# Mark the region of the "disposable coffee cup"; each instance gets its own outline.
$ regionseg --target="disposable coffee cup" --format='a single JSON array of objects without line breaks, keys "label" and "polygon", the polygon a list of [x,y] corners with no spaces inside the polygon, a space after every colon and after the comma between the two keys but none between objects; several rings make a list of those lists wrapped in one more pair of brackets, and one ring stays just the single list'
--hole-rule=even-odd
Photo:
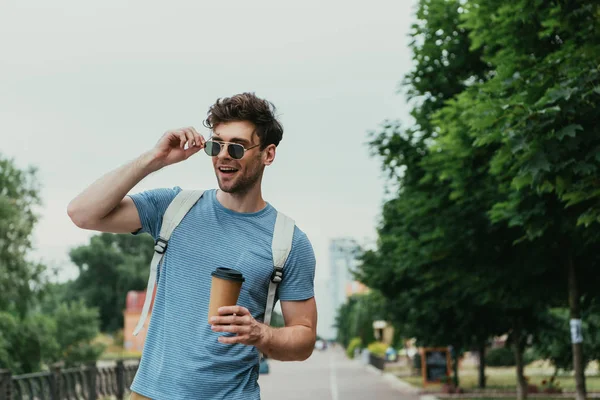
[{"label": "disposable coffee cup", "polygon": [[211,323],[210,318],[214,316],[219,316],[218,309],[224,306],[233,306],[237,304],[242,284],[245,280],[241,272],[233,269],[220,267],[211,273],[212,279],[208,317],[209,324]]}]

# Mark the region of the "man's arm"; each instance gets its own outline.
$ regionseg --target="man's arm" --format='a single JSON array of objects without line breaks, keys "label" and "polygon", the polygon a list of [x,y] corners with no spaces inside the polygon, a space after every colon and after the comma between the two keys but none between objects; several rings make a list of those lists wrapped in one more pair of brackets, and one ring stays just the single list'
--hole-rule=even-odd
[{"label": "man's arm", "polygon": [[285,324],[284,328],[274,328],[258,322],[252,317],[247,309],[239,306],[223,307],[219,309],[220,317],[213,317],[213,332],[236,332],[237,336],[230,337],[220,336],[219,342],[227,344],[241,343],[255,346],[268,357],[274,359],[282,361],[304,361],[312,354],[316,339],[317,311],[315,297],[302,301],[282,301],[281,305]]},{"label": "man's arm", "polygon": [[[72,220],[79,228],[114,233],[129,233],[141,229],[141,221],[137,210],[131,198],[125,196],[130,190],[149,174],[171,164],[182,161],[194,154],[204,147],[204,139],[192,127],[166,132],[153,149],[143,154],[133,161],[106,174],[91,185],[71,201],[66,211]],[[185,149],[186,142],[190,147]]]},{"label": "man's arm", "polygon": [[313,351],[316,339],[317,311],[314,297],[304,301],[281,301],[281,307],[285,323],[285,327],[281,328],[275,328],[264,325],[264,329],[263,340],[257,344],[258,349],[270,358],[283,361],[302,361],[310,357]]}]

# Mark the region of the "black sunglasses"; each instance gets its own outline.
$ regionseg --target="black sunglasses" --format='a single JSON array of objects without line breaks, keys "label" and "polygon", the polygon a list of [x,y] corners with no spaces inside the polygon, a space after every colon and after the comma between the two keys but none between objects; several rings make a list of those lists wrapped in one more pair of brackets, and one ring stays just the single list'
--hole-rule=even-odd
[{"label": "black sunglasses", "polygon": [[227,147],[228,154],[234,159],[241,159],[244,155],[246,151],[259,146],[259,144],[246,148],[242,145],[238,143],[225,142],[221,141],[214,141],[213,139],[209,139],[205,144],[204,150],[206,154],[213,157],[218,156],[221,152],[223,146]]}]

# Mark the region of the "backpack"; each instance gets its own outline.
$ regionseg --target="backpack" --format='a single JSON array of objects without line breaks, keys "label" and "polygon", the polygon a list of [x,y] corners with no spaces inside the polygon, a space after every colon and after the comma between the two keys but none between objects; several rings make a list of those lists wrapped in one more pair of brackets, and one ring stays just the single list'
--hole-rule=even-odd
[{"label": "backpack", "polygon": [[[149,309],[157,278],[157,272],[160,267],[172,233],[187,213],[203,195],[204,190],[184,190],[178,193],[165,211],[159,236],[155,243],[153,256],[150,267],[150,273],[147,286],[146,295],[141,315],[133,333],[136,337],[143,327],[148,315]],[[291,250],[295,225],[295,221],[282,213],[278,211],[275,224],[272,242],[272,250],[274,270],[272,272],[268,290],[268,294],[263,323],[269,325],[270,323],[277,289],[283,278],[283,268]]]}]

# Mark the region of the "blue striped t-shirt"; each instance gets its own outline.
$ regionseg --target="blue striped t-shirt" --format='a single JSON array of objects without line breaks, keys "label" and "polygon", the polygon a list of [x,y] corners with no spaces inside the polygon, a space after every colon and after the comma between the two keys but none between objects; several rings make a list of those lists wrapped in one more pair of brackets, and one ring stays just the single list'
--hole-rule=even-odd
[{"label": "blue striped t-shirt", "polygon": [[[271,244],[277,211],[271,204],[256,213],[237,213],[220,205],[214,189],[207,191],[183,219],[170,238],[158,277],[158,285],[141,361],[131,389],[154,400],[207,399],[249,400],[260,399],[260,389],[258,383],[258,351],[254,346],[222,344],[217,341],[218,336],[234,334],[213,332],[207,320],[212,271],[218,267],[234,268],[242,272],[245,278],[237,304],[246,307],[257,320],[262,321],[273,267]],[[290,254],[284,266],[283,280],[278,289],[276,300],[287,301],[306,300],[314,296],[315,256],[309,238],[296,226]],[[177,187],[172,189],[157,189],[131,195],[140,216],[142,228],[138,233],[147,232],[156,239],[159,234],[164,213],[171,201],[181,189]]]}]

